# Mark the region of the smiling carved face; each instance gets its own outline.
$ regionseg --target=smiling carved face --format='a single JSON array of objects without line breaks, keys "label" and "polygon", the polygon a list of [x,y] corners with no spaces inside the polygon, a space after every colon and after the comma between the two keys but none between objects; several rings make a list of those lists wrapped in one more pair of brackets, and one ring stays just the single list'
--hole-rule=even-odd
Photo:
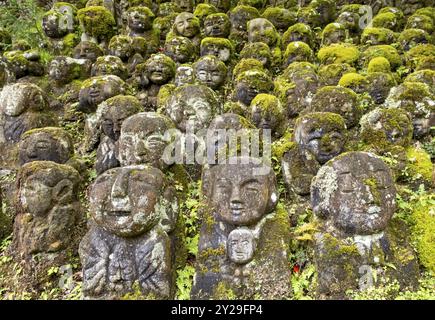
[{"label": "smiling carved face", "polygon": [[396,191],[390,169],[378,158],[372,154],[361,152],[351,152],[333,159],[320,169],[312,184],[312,203],[314,212],[329,216],[334,226],[347,234],[367,235],[383,231],[386,227],[395,210],[395,203]]},{"label": "smiling carved face", "polygon": [[158,208],[164,182],[164,176],[159,170],[151,167],[141,166],[129,166],[131,167],[115,168],[107,171],[98,177],[91,189],[90,194],[90,205],[94,220],[101,227],[110,232],[122,237],[133,237],[145,233],[157,224],[161,218]]}]

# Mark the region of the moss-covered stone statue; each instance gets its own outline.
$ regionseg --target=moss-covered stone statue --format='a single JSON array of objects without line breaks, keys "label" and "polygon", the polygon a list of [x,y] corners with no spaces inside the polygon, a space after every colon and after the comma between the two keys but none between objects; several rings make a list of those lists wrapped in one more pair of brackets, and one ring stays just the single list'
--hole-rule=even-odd
[{"label": "moss-covered stone statue", "polygon": [[106,48],[110,39],[114,34],[114,29],[116,25],[115,19],[111,11],[102,6],[90,6],[85,8],[78,10],[77,16],[80,23],[80,26],[83,32],[81,37],[81,41],[91,41],[102,46],[102,47]]},{"label": "moss-covered stone statue", "polygon": [[288,262],[288,242],[289,220],[286,210],[278,204],[278,195],[275,174],[269,166],[262,163],[260,159],[243,157],[231,157],[224,163],[212,167],[203,172],[202,189],[205,206],[201,228],[193,287],[191,293],[191,299],[251,299],[255,297],[261,299],[282,299],[290,296],[290,272]]},{"label": "moss-covered stone statue", "polygon": [[174,61],[168,56],[164,54],[154,54],[142,64],[139,64],[136,69],[136,73],[138,85],[138,91],[136,95],[143,105],[146,111],[155,111],[157,107],[157,96],[162,85],[172,82],[175,75],[176,65]]},{"label": "moss-covered stone statue", "polygon": [[95,163],[95,167],[97,174],[101,174],[109,169],[120,166],[119,159],[119,140],[121,132],[121,127],[124,121],[129,117],[141,111],[142,107],[139,100],[132,96],[118,95],[108,99],[99,105],[97,112],[99,119],[97,126],[101,134],[97,151],[97,158]]},{"label": "moss-covered stone statue", "polygon": [[311,204],[317,219],[318,231],[315,235],[315,253],[314,258],[318,273],[317,297],[321,299],[348,299],[349,290],[362,291],[387,282],[398,281],[402,290],[416,288],[419,271],[417,260],[407,238],[409,233],[401,220],[392,218],[396,209],[396,190],[390,169],[382,160],[373,154],[361,152],[350,152],[341,155],[326,163],[318,172],[311,185]]},{"label": "moss-covered stone statue", "polygon": [[79,251],[83,269],[83,294],[85,299],[118,299],[128,293],[132,293],[137,285],[146,299],[167,299],[173,297],[174,291],[174,280],[173,253],[168,232],[173,231],[178,219],[178,204],[173,188],[160,170],[152,167],[142,165],[110,169],[99,176],[90,188],[90,210],[92,217],[89,231],[81,241]]},{"label": "moss-covered stone statue", "polygon": [[296,120],[294,132],[292,139],[290,148],[283,156],[281,163],[283,177],[290,193],[305,196],[309,195],[311,181],[321,166],[328,161],[343,152],[347,138],[346,126],[345,121],[340,115],[328,112],[318,112],[314,113],[309,113],[300,117]]},{"label": "moss-covered stone statue", "polygon": [[231,25],[229,18],[225,13],[218,13],[214,14],[207,15],[204,21],[204,35],[207,37],[213,37],[228,38],[230,33]]},{"label": "moss-covered stone statue", "polygon": [[77,226],[82,218],[80,214],[80,207],[78,199],[80,177],[78,172],[69,166],[48,161],[35,161],[26,164],[20,169],[17,179],[17,189],[16,214],[14,222],[14,233],[12,245],[15,261],[21,264],[23,268],[22,282],[30,285],[30,287],[36,288],[48,280],[47,275],[49,269],[69,263],[69,257],[76,252],[80,236]]},{"label": "moss-covered stone statue", "polygon": [[78,27],[77,14],[77,8],[72,4],[65,2],[58,2],[53,5],[50,11],[46,12],[42,18],[42,29],[48,39],[50,52],[60,55],[70,55],[73,49],[78,43],[80,39],[77,31]]},{"label": "moss-covered stone statue", "polygon": [[100,103],[112,97],[126,92],[126,85],[124,81],[117,76],[113,75],[107,75],[103,76],[98,76],[90,78],[83,82],[82,86],[79,93],[79,104],[77,107],[78,110],[85,113],[94,113]]}]

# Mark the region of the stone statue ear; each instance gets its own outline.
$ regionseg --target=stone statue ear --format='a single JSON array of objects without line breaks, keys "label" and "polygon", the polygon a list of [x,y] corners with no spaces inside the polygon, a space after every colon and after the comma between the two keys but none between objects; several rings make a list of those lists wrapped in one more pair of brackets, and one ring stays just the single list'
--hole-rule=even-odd
[{"label": "stone statue ear", "polygon": [[327,208],[328,204],[325,205],[325,199],[321,196],[321,192],[319,188],[314,184],[312,184],[311,187],[311,206],[313,211],[315,215],[322,219],[328,219],[330,214],[329,210]]},{"label": "stone statue ear", "polygon": [[207,198],[208,199],[210,198],[212,191],[212,174],[210,169],[211,169],[209,165],[204,165],[203,167],[201,183],[201,189],[203,197]]},{"label": "stone statue ear", "polygon": [[275,176],[270,176],[269,182],[271,187],[270,194],[269,192],[269,197],[266,212],[269,213],[273,211],[277,205],[279,196],[277,188],[277,184]]},{"label": "stone statue ear", "polygon": [[73,184],[70,180],[66,179],[64,179],[59,182],[56,185],[53,189],[52,194],[53,194],[53,198],[56,199],[57,203],[64,203],[68,202],[72,198],[73,188]]},{"label": "stone statue ear", "polygon": [[165,210],[161,211],[163,212],[162,220],[161,221],[163,228],[166,232],[170,232],[174,230],[176,226],[178,220],[179,214],[179,203],[176,192],[175,187],[169,186],[164,190],[163,197],[165,201],[162,205],[165,206]]}]

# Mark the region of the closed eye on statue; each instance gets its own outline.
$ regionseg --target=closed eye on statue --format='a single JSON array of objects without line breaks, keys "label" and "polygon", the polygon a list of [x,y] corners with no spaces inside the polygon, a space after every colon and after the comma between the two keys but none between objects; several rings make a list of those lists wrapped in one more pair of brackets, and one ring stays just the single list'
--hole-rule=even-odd
[{"label": "closed eye on statue", "polygon": [[261,182],[256,179],[250,179],[245,181],[241,184],[246,190],[253,191],[259,191],[261,188]]}]

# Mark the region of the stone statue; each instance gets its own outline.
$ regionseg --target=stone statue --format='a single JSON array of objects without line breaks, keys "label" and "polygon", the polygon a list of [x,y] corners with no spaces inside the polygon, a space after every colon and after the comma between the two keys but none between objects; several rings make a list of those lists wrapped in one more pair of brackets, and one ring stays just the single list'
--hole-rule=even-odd
[{"label": "stone statue", "polygon": [[[373,154],[361,152],[350,152],[339,156],[330,161],[319,170],[311,185],[311,204],[314,212],[318,218],[320,226],[319,231],[315,236],[315,261],[318,272],[318,296],[322,299],[341,299],[346,298],[346,290],[363,290],[376,285],[376,279],[389,278],[391,280],[397,279],[403,288],[411,288],[415,286],[418,273],[418,266],[416,258],[406,239],[408,233],[405,227],[400,225],[400,221],[391,220],[396,208],[396,191],[390,169],[382,160]],[[391,263],[394,267],[387,267]],[[376,278],[372,276],[376,272]]]},{"label": "stone statue", "polygon": [[140,290],[147,299],[169,298],[173,295],[172,255],[170,247],[170,240],[167,233],[173,230],[178,217],[178,205],[162,172],[155,168],[144,166],[129,166],[121,168],[115,168],[107,171],[97,178],[90,190],[90,202],[92,218],[92,226],[80,244],[79,253],[82,261],[84,278],[83,291],[85,298],[98,299],[115,299],[133,291],[135,282],[139,284]]},{"label": "stone statue", "polygon": [[[282,298],[289,294],[289,286],[290,274],[288,268],[285,230],[289,227],[287,212],[279,210],[274,212],[278,201],[277,186],[273,170],[258,159],[245,157],[230,157],[227,163],[213,166],[205,170],[203,174],[202,187],[205,204],[202,227],[200,232],[199,247],[195,277],[191,295],[192,299],[228,299],[229,294],[243,300],[254,296],[271,299]],[[277,224],[282,219],[282,226]]]},{"label": "stone statue", "polygon": [[311,181],[321,166],[331,159],[343,152],[346,139],[346,127],[344,119],[338,114],[323,112],[317,113],[309,113],[303,116],[299,117],[296,121],[293,139],[295,143],[290,150],[284,154],[281,165],[284,180],[291,191],[299,195],[309,195]]}]

